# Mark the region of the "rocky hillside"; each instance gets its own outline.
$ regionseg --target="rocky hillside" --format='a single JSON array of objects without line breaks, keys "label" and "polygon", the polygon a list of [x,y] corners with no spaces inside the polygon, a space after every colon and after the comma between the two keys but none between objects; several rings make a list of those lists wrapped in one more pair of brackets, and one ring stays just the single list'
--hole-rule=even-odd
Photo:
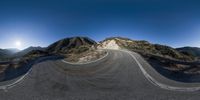
[{"label": "rocky hillside", "polygon": [[[118,37],[114,37],[108,38],[104,40],[97,44],[96,42],[89,38],[85,37],[69,37],[71,38],[66,38],[58,41],[50,45],[46,48],[36,47],[31,47],[24,50],[20,52],[16,53],[15,57],[13,58],[9,61],[4,61],[0,64],[0,82],[1,78],[5,78],[5,76],[1,77],[1,75],[4,75],[5,70],[6,71],[15,71],[17,74],[19,70],[20,70],[27,67],[23,67],[23,66],[40,57],[49,56],[60,56],[64,57],[66,61],[76,63],[83,63],[101,58],[102,57],[107,53],[105,52],[101,52],[95,48],[112,49],[126,49],[140,53],[149,63],[151,65],[159,72],[160,69],[164,70],[165,73],[166,69],[169,73],[165,74],[167,76],[172,76],[171,74],[175,73],[176,76],[178,71],[180,74],[181,72],[180,76],[182,76],[182,74],[200,74],[200,67],[199,63],[192,62],[196,56],[199,56],[199,49],[197,48],[186,48],[188,47],[175,49],[171,47],[163,45],[149,43],[148,41],[137,41],[126,38]],[[11,54],[13,54],[8,50],[0,49],[0,57],[4,57],[4,58]],[[180,80],[180,77],[176,78]],[[186,62],[189,61],[191,62]]]},{"label": "rocky hillside", "polygon": [[39,46],[37,47],[30,46],[32,47],[29,47],[21,51],[16,53],[14,56],[15,57],[21,57],[28,54],[30,52],[34,51],[35,50],[39,50],[44,51],[46,49],[42,47]]},{"label": "rocky hillside", "polygon": [[0,61],[4,61],[5,59],[5,61],[10,59],[12,56],[14,54],[20,51],[17,49],[0,49]]},{"label": "rocky hillside", "polygon": [[200,48],[196,47],[183,47],[181,48],[176,48],[177,51],[178,49],[178,51],[187,55],[192,55],[196,57],[200,58]]},{"label": "rocky hillside", "polygon": [[70,52],[68,51],[74,48],[80,49],[84,49],[84,47],[91,47],[91,46],[96,44],[96,42],[89,38],[85,37],[73,37],[69,38],[66,38],[58,41],[47,47],[46,51],[53,53],[63,53]]},{"label": "rocky hillside", "polygon": [[192,55],[187,55],[182,53],[171,47],[163,45],[156,44],[152,44],[147,41],[137,41],[126,38],[118,37],[111,37],[113,38],[108,38],[100,42],[100,44],[98,44],[98,48],[115,49],[127,49],[133,51],[134,51],[145,54],[145,53],[147,54],[151,54],[157,56],[159,56],[172,59],[184,60],[189,61],[193,60],[193,59]]},{"label": "rocky hillside", "polygon": [[10,55],[10,52],[8,50],[0,49],[0,56],[3,57]]},{"label": "rocky hillside", "polygon": [[[98,59],[106,54],[105,52],[100,52],[94,48],[96,44],[96,42],[86,37],[72,37],[70,38],[66,38],[58,41],[52,44],[45,49],[40,47],[30,47],[22,51],[15,54],[12,59],[9,60],[5,62],[1,62],[0,65],[0,81],[3,81],[11,79],[19,76],[23,74],[29,69],[26,65],[32,62],[41,57],[53,56],[58,57],[65,58],[65,60],[70,62],[77,63],[83,63],[94,60]],[[2,54],[4,54],[6,55],[7,53],[2,50]],[[4,74],[7,72],[11,73],[8,75]]]},{"label": "rocky hillside", "polygon": [[0,61],[7,61],[15,59],[20,59],[24,57],[33,56],[37,56],[35,55],[41,56],[39,55],[53,54],[72,53],[81,53],[86,51],[90,49],[91,49],[92,46],[96,45],[96,42],[89,38],[85,37],[72,37],[70,38],[66,38],[58,41],[50,45],[46,48],[40,47],[32,47],[32,46],[25,49],[21,51],[17,52],[12,52],[17,50],[11,49],[13,50],[8,49],[10,50],[4,49],[0,49]]},{"label": "rocky hillside", "polygon": [[118,37],[114,37],[112,38],[108,38],[98,44],[98,48],[117,49],[127,49],[132,51],[137,52],[156,70],[161,74],[169,78],[177,81],[192,82],[199,82],[200,68],[200,64],[196,58],[199,52],[197,48],[182,48],[176,49],[168,46],[157,44],[153,44],[146,41],[137,41],[125,38]]}]

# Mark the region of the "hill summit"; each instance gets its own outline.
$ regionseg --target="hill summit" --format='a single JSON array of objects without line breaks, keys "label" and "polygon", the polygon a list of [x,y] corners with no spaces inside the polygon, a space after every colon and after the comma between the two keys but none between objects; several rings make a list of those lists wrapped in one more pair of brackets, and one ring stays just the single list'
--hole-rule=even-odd
[{"label": "hill summit", "polygon": [[58,52],[64,52],[68,51],[68,50],[73,48],[77,48],[81,46],[91,46],[96,44],[97,43],[93,40],[87,37],[69,37],[71,38],[66,38],[58,41],[54,43],[49,46],[48,46],[46,50],[49,52],[57,53]]},{"label": "hill summit", "polygon": [[139,40],[141,41],[132,40],[127,38],[117,37],[110,37],[112,38],[108,38],[100,42],[100,45],[99,43],[98,48],[113,49],[126,49],[137,52],[144,54],[149,54],[157,56],[159,56],[167,58],[182,60],[190,61],[193,60],[192,55],[186,55],[169,46],[157,44],[153,44],[148,42],[149,41]]}]

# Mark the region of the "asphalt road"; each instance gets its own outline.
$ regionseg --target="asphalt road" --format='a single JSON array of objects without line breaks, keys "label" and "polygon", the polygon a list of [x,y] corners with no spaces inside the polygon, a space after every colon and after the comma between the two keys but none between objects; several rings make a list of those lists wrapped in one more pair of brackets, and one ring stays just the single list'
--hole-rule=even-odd
[{"label": "asphalt road", "polygon": [[164,89],[157,86],[144,76],[144,74],[141,69],[136,60],[131,57],[134,56],[140,62],[142,67],[154,78],[158,81],[165,84],[169,84],[170,86],[189,87],[194,87],[199,85],[198,83],[190,84],[181,83],[175,82],[164,77],[155,72],[138,54],[132,53],[132,55],[126,52],[113,50],[109,50],[108,56],[102,59],[97,62],[88,64],[80,65],[72,65],[65,63],[60,60],[52,61],[47,61],[39,63],[33,66],[31,70],[22,81],[15,86],[5,91],[0,89],[0,100],[199,100],[200,96],[200,91],[195,91],[191,92],[185,91],[180,91]]}]

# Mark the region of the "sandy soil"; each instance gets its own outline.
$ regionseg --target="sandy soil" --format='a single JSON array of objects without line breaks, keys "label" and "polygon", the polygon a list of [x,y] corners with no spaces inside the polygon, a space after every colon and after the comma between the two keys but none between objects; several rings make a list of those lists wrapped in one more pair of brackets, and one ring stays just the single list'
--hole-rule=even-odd
[{"label": "sandy soil", "polygon": [[96,60],[106,55],[106,52],[101,50],[89,50],[91,51],[87,51],[79,54],[75,54],[74,53],[72,54],[68,54],[64,56],[67,57],[63,60],[73,63],[85,63]]}]

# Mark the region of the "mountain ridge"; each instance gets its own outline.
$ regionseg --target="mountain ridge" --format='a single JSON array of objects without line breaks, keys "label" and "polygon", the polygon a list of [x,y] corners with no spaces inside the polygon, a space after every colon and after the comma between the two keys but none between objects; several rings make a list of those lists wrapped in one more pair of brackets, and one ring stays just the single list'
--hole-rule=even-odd
[{"label": "mountain ridge", "polygon": [[100,43],[98,47],[101,48],[109,48],[110,45],[112,49],[113,48],[122,49],[127,49],[133,51],[142,53],[146,53],[156,55],[165,57],[169,58],[173,58],[181,60],[189,60],[189,61],[193,60],[193,59],[192,55],[186,55],[176,50],[176,49],[166,45],[157,44],[153,44],[147,41],[143,40],[133,40],[128,38],[118,37],[113,37],[109,38],[104,39],[106,40],[100,41]]},{"label": "mountain ridge", "polygon": [[[0,71],[2,73],[6,72],[4,71],[9,71],[9,68],[14,68],[14,72],[17,73],[19,72],[15,69],[19,68],[26,69],[23,65],[25,65],[41,57],[54,56],[58,56],[67,61],[76,63],[77,62],[86,62],[90,60],[97,59],[102,56],[106,54],[105,52],[96,52],[100,50],[96,50],[98,49],[116,49],[118,50],[123,49],[127,49],[131,51],[139,53],[149,64],[157,70],[157,69],[161,69],[170,72],[166,74],[170,76],[172,73],[175,75],[179,72],[184,74],[186,73],[187,75],[192,74],[200,74],[200,65],[195,65],[193,55],[188,54],[181,52],[180,52],[175,48],[173,48],[169,46],[158,44],[153,44],[147,41],[141,40],[134,40],[126,38],[120,37],[111,37],[101,41],[98,43],[91,39],[87,37],[68,37],[70,38],[65,38],[55,42],[51,44],[47,47],[46,48],[38,47],[30,47],[20,52],[16,53],[16,55],[6,63],[0,63],[0,67],[4,68]],[[1,48],[0,50],[0,55],[1,53]],[[17,76],[12,76],[15,77]]]},{"label": "mountain ridge", "polygon": [[[49,47],[44,48],[37,46],[39,47],[34,47],[30,46],[30,47],[23,50],[15,54],[15,57],[20,57],[26,54],[27,54],[33,50],[39,50],[46,51],[51,53],[68,52],[69,52],[69,49],[76,48],[76,49],[80,49],[79,47],[83,46],[87,47],[83,49],[88,49],[92,47],[102,48],[107,49],[128,49],[132,51],[140,52],[141,53],[146,53],[161,56],[165,57],[178,59],[183,60],[188,60],[190,61],[194,59],[195,55],[189,52],[186,53],[182,50],[180,49],[191,48],[196,51],[197,47],[189,47],[175,48],[165,45],[158,44],[154,44],[144,40],[133,40],[128,38],[122,37],[112,37],[106,38],[98,43],[91,39],[87,37],[81,37],[77,36],[75,37],[70,37],[64,38],[53,43],[48,46]],[[7,56],[8,52],[4,51],[4,49],[0,49],[0,56]],[[198,56],[200,56],[200,53],[198,53]]]},{"label": "mountain ridge", "polygon": [[58,41],[51,44],[47,47],[46,51],[55,53],[58,52],[66,52],[70,49],[72,48],[76,48],[84,45],[87,46],[91,46],[96,44],[97,43],[93,40],[87,37],[68,37],[70,38],[66,38],[59,40]]},{"label": "mountain ridge", "polygon": [[195,47],[185,46],[187,47],[176,48],[176,50],[178,50],[180,52],[193,55],[194,56],[200,58],[200,48],[199,47]]}]

